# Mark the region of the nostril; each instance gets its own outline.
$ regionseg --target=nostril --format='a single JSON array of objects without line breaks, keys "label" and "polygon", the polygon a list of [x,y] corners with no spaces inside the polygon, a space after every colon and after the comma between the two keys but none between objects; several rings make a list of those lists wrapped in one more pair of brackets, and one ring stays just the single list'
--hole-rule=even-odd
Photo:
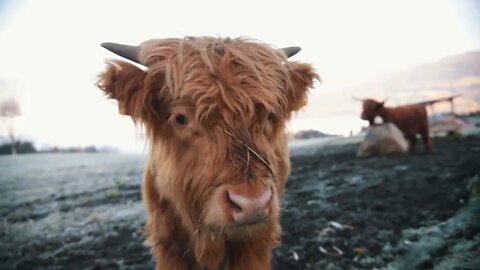
[{"label": "nostril", "polygon": [[260,190],[253,189],[249,190],[241,190],[233,188],[225,192],[225,198],[226,202],[229,206],[229,210],[233,218],[233,222],[238,225],[245,225],[258,223],[266,220],[266,219],[270,214],[269,206],[273,195],[270,187],[263,188]]},{"label": "nostril", "polygon": [[269,205],[271,201],[272,197],[272,191],[269,187],[256,192],[248,192],[232,189],[225,191],[225,199],[229,206],[229,210],[232,215],[234,223],[238,225],[254,224],[260,222],[264,221],[270,214]]},{"label": "nostril", "polygon": [[232,190],[227,191],[227,198],[229,203],[233,209],[240,211],[247,211],[257,209],[261,209],[267,206],[270,201],[272,196],[272,192],[270,187],[260,194],[255,196],[246,196],[242,194],[231,191]]}]

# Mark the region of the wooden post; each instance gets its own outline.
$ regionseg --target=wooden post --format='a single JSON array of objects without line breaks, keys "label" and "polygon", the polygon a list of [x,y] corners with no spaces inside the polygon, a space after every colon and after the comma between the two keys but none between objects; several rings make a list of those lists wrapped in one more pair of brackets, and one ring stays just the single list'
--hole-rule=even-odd
[{"label": "wooden post", "polygon": [[452,116],[455,115],[454,105],[453,98],[450,98],[449,102],[450,101],[451,108],[451,112]]}]

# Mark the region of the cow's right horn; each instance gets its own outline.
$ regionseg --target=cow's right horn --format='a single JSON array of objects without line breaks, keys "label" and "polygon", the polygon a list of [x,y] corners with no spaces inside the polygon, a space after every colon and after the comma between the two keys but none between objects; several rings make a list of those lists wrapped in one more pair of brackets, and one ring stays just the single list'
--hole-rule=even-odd
[{"label": "cow's right horn", "polygon": [[140,50],[140,46],[136,46],[126,45],[116,43],[108,42],[103,42],[105,43],[101,43],[101,46],[114,53],[120,56],[130,60],[139,64],[142,64],[139,59]]},{"label": "cow's right horn", "polygon": [[287,47],[285,48],[281,48],[281,49],[283,52],[287,57],[288,58],[298,53],[301,49],[300,47]]}]

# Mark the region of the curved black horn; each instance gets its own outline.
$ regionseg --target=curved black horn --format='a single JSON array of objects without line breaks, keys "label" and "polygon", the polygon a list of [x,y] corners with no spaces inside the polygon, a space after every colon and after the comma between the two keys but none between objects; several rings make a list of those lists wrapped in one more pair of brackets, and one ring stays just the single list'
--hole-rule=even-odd
[{"label": "curved black horn", "polygon": [[281,49],[287,57],[288,58],[298,53],[301,49],[301,47],[288,47],[284,48],[281,48]]},{"label": "curved black horn", "polygon": [[137,46],[126,45],[108,42],[103,42],[105,43],[101,43],[101,46],[110,51],[118,55],[137,63],[141,64],[139,58],[140,48],[141,47]]}]

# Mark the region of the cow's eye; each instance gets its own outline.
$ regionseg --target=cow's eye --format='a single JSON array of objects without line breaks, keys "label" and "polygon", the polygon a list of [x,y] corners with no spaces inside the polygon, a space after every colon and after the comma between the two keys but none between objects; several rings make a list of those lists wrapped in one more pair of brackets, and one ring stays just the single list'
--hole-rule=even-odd
[{"label": "cow's eye", "polygon": [[267,117],[267,119],[269,122],[273,122],[276,118],[274,114],[273,113],[269,113]]},{"label": "cow's eye", "polygon": [[182,126],[186,126],[188,124],[188,120],[186,116],[182,114],[177,114],[175,117],[175,119],[176,123]]}]

